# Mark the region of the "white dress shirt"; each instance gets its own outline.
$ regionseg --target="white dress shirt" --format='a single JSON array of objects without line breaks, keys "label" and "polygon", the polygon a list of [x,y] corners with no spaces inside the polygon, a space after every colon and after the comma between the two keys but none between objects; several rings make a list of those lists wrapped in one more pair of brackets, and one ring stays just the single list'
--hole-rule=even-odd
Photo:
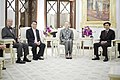
[{"label": "white dress shirt", "polygon": [[36,44],[37,40],[36,29],[34,29],[32,28],[34,35],[35,39],[34,41]]}]

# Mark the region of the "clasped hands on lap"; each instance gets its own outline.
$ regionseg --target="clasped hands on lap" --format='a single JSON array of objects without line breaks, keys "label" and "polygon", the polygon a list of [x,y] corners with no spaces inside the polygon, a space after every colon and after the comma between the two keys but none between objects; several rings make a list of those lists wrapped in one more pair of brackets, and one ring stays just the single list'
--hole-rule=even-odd
[{"label": "clasped hands on lap", "polygon": [[102,41],[99,43],[103,44],[107,43],[107,41]]},{"label": "clasped hands on lap", "polygon": [[41,44],[40,40],[39,42],[33,42],[39,46]]}]

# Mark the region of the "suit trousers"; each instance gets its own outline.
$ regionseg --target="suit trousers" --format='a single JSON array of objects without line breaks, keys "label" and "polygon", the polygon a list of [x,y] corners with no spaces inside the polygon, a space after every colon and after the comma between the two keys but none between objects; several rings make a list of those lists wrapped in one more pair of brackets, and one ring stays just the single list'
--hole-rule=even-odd
[{"label": "suit trousers", "polygon": [[3,57],[3,51],[4,50],[0,49],[0,57]]},{"label": "suit trousers", "polygon": [[108,58],[107,49],[107,47],[110,47],[110,44],[108,43],[103,44],[99,43],[94,43],[94,55],[96,55],[96,57],[99,57],[98,52],[98,48],[101,46],[103,50],[103,55],[107,58]]},{"label": "suit trousers", "polygon": [[28,44],[26,43],[14,43],[13,46],[13,48],[17,48],[17,57],[19,58],[23,56],[23,50],[24,52],[24,56],[26,57],[29,53]]},{"label": "suit trousers", "polygon": [[68,52],[71,54],[72,53],[73,41],[71,40],[67,40],[61,43],[64,45],[65,45],[65,53],[69,53]]},{"label": "suit trousers", "polygon": [[[29,43],[29,46],[33,47],[32,48],[33,58],[39,58],[39,57],[44,55],[44,51],[46,46],[44,43],[40,43],[40,45],[38,45],[34,43]],[[39,47],[38,55],[37,53],[37,47]]]},{"label": "suit trousers", "polygon": [[118,43],[118,49],[120,55],[120,43]]}]

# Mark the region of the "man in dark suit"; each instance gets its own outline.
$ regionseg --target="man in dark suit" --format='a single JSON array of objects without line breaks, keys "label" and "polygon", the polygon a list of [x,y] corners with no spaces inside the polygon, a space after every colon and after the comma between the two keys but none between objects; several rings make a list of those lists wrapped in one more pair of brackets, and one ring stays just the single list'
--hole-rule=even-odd
[{"label": "man in dark suit", "polygon": [[[7,26],[2,29],[2,38],[5,39],[14,39],[13,46],[15,48],[17,48],[17,59],[16,63],[24,64],[26,62],[30,62],[32,61],[28,59],[27,56],[29,53],[28,44],[19,42],[17,38],[15,33],[15,29],[11,27],[13,23],[13,20],[9,19],[7,21]],[[22,61],[21,58],[23,56],[23,50],[24,52],[24,58]],[[7,46],[6,45],[6,47],[7,47]],[[8,47],[9,47],[9,46],[8,45]]]},{"label": "man in dark suit", "polygon": [[[26,37],[28,41],[29,46],[32,46],[33,60],[39,60],[37,59],[44,60],[43,56],[44,54],[45,44],[41,42],[40,35],[39,36],[39,31],[40,30],[36,29],[37,25],[37,21],[33,21],[31,25],[32,28],[28,29],[26,32]],[[37,47],[39,47],[39,51],[37,55]]]},{"label": "man in dark suit", "polygon": [[103,25],[105,29],[105,30],[102,31],[100,37],[100,42],[98,43],[94,43],[94,55],[96,55],[96,57],[91,60],[99,60],[100,59],[98,53],[98,48],[101,46],[103,50],[103,56],[105,56],[105,59],[103,60],[104,62],[108,61],[107,47],[110,47],[111,45],[111,40],[114,40],[115,38],[115,33],[111,28],[110,30],[111,23],[107,22],[106,21]]}]

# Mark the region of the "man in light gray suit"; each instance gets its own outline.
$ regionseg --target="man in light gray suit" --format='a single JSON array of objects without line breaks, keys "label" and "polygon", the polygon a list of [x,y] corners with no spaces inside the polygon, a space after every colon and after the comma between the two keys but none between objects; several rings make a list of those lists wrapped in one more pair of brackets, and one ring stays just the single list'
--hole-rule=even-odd
[{"label": "man in light gray suit", "polygon": [[[30,62],[32,61],[28,59],[27,56],[29,53],[28,44],[19,42],[17,36],[15,34],[15,29],[11,27],[13,23],[13,20],[9,19],[7,21],[7,26],[2,29],[2,38],[5,39],[14,39],[13,46],[15,48],[17,48],[17,59],[16,63],[23,64],[26,62]],[[24,58],[22,61],[21,58],[23,56],[23,50],[24,52]],[[9,48],[9,43],[8,46]],[[7,46],[6,45],[6,47],[7,47]]]},{"label": "man in light gray suit", "polygon": [[73,39],[74,35],[72,30],[69,29],[70,25],[70,23],[69,22],[65,22],[64,28],[65,27],[64,29],[60,31],[60,40],[61,44],[65,45],[65,55],[66,59],[72,59],[72,51],[73,43]]}]

